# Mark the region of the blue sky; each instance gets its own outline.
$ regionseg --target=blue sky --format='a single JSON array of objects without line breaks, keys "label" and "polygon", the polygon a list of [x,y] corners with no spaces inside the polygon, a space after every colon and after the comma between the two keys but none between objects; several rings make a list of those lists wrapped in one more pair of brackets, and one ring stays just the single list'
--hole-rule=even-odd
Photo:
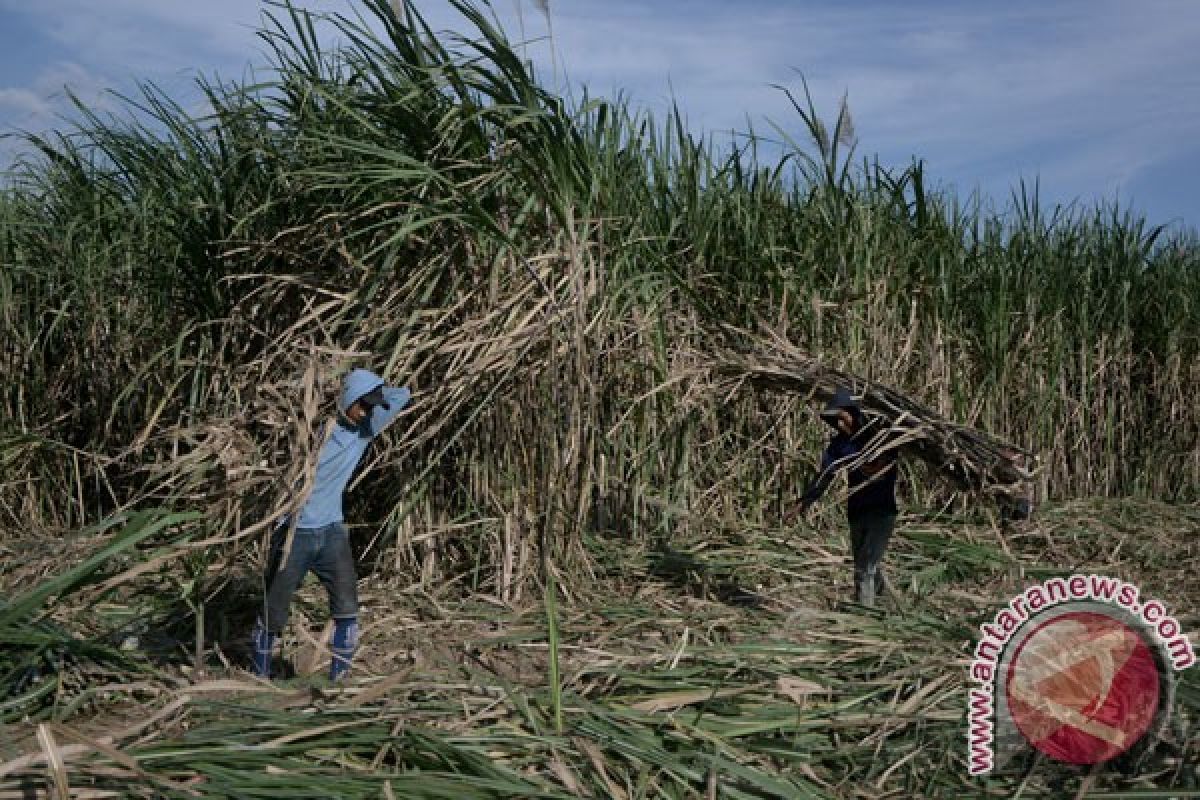
[{"label": "blue sky", "polygon": [[[768,118],[800,138],[802,124],[774,83],[800,89],[797,73],[805,74],[822,113],[832,121],[843,93],[847,93],[863,155],[877,154],[886,165],[905,166],[915,155],[925,160],[928,176],[967,194],[977,189],[1002,205],[1018,180],[1039,178],[1044,202],[1118,200],[1146,214],[1152,223],[1200,226],[1200,1],[1181,0],[1059,0],[1055,2],[823,2],[672,0],[549,0],[558,66],[573,86],[584,82],[597,94],[629,93],[639,105],[660,110],[674,97],[697,131],[745,131],[749,119],[762,134],[773,134]],[[267,60],[254,33],[263,6],[254,0],[0,0],[0,131],[54,128],[65,110],[64,85],[93,105],[115,106],[105,88],[127,90],[138,79],[150,79],[186,102],[198,102],[191,80],[197,71],[236,79]],[[552,81],[547,21],[532,0],[521,0],[529,55]],[[415,0],[436,28],[457,25],[444,0]],[[494,9],[514,40],[520,37],[516,0],[494,0]],[[346,0],[297,0],[303,7],[348,11],[355,6]],[[0,167],[12,161],[17,144],[0,139]]]}]

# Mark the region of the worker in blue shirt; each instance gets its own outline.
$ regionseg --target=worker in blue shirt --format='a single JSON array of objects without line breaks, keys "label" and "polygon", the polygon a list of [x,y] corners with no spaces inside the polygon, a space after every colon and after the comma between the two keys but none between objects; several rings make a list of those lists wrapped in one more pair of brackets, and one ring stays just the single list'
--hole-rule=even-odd
[{"label": "worker in blue shirt", "polygon": [[343,492],[372,439],[381,432],[410,401],[409,389],[386,387],[381,377],[365,369],[355,369],[346,376],[338,405],[339,414],[326,430],[327,436],[319,454],[315,477],[309,493],[297,515],[290,548],[287,548],[289,524],[281,524],[274,532],[264,583],[267,587],[263,611],[253,631],[254,669],[257,675],[269,679],[273,649],[287,621],[291,599],[310,569],[317,575],[328,593],[334,627],[329,678],[336,681],[349,670],[358,642],[357,576],[343,514]]},{"label": "worker in blue shirt", "polygon": [[873,607],[876,595],[883,591],[885,584],[881,564],[898,515],[895,494],[897,459],[895,449],[886,449],[873,459],[861,464],[855,464],[865,450],[878,444],[875,426],[867,423],[863,412],[848,390],[840,387],[820,416],[837,431],[823,454],[820,473],[805,491],[796,507],[787,516],[788,521],[805,512],[824,494],[837,472],[852,466],[848,473],[849,492],[846,509],[851,536],[856,598],[862,605]]}]

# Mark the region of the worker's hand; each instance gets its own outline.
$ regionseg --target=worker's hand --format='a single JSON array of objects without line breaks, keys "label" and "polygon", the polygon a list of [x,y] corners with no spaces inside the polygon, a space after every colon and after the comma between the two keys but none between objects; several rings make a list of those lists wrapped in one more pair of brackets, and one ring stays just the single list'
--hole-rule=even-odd
[{"label": "worker's hand", "polygon": [[889,454],[885,453],[874,460],[865,463],[859,468],[865,476],[872,477],[894,465],[895,461],[894,458],[889,458]]}]

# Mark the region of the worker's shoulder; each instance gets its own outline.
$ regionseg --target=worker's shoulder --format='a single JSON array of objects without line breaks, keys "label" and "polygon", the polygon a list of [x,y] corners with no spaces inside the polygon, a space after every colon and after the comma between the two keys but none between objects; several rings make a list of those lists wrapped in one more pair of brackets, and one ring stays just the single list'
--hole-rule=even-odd
[{"label": "worker's shoulder", "polygon": [[371,438],[371,433],[365,425],[354,426],[348,425],[338,420],[331,423],[324,432],[326,436],[325,447],[340,450],[358,446]]},{"label": "worker's shoulder", "polygon": [[858,453],[861,449],[860,444],[852,437],[839,433],[832,438],[829,443],[827,449],[828,453],[835,458],[839,458]]}]

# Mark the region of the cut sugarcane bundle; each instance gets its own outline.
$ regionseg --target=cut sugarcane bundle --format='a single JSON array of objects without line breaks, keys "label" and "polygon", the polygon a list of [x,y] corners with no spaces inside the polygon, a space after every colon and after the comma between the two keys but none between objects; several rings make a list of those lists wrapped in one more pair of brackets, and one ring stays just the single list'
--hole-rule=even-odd
[{"label": "cut sugarcane bundle", "polygon": [[981,430],[953,422],[890,387],[829,366],[798,347],[774,335],[748,336],[744,332],[728,329],[723,344],[702,358],[709,378],[726,392],[746,384],[760,390],[803,395],[814,402],[827,403],[840,386],[847,388],[858,401],[874,433],[860,458],[866,461],[889,449],[902,449],[928,462],[959,488],[995,497],[1005,511],[1018,516],[1028,516],[1032,493],[1032,481],[1037,469],[1035,455]]}]

